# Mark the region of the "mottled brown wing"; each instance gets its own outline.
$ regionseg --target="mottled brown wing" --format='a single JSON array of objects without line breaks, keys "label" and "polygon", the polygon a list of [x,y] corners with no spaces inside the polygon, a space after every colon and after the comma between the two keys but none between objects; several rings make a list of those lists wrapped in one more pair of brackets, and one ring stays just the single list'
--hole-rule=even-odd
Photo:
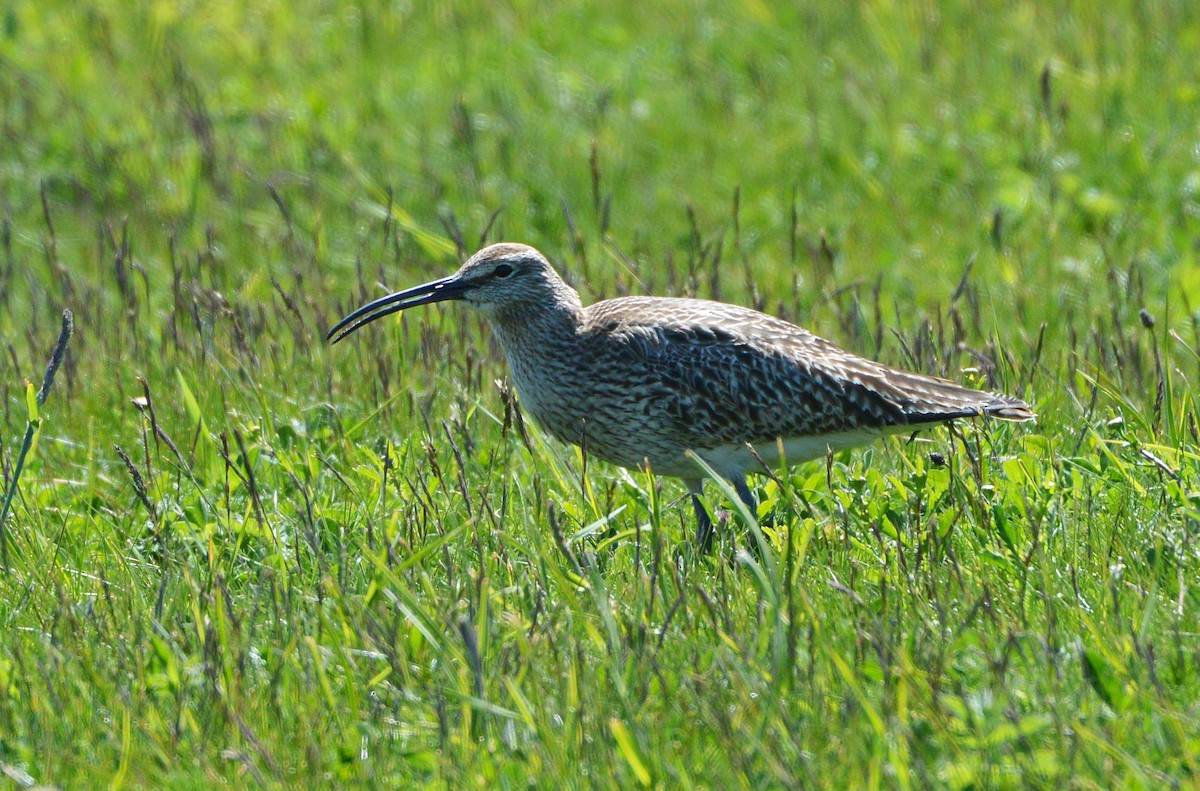
[{"label": "mottled brown wing", "polygon": [[642,370],[640,377],[685,444],[768,442],[776,438],[817,435],[859,429],[874,429],[939,422],[959,417],[988,414],[1010,419],[1027,419],[1033,415],[1022,401],[966,388],[946,380],[896,370],[849,353],[793,324],[746,308],[708,301],[633,297],[602,302],[589,308],[589,325],[595,330],[614,334],[626,341],[616,346],[626,358],[611,363]]}]

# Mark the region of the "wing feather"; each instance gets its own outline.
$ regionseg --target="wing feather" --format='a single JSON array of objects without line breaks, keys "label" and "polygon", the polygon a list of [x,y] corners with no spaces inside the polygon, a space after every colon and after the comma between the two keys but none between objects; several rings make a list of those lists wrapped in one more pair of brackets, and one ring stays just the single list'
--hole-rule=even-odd
[{"label": "wing feather", "polygon": [[1019,399],[967,388],[947,380],[899,370],[852,354],[789,322],[739,306],[700,300],[633,297],[604,301],[588,308],[584,332],[603,333],[621,342],[605,347],[619,349],[621,358],[605,363],[639,369],[650,399],[667,415],[681,441],[691,446],[735,442],[768,442],[778,437],[797,437],[860,429],[876,429],[941,422],[960,417],[986,415],[1015,420],[1031,419],[1034,413]]}]

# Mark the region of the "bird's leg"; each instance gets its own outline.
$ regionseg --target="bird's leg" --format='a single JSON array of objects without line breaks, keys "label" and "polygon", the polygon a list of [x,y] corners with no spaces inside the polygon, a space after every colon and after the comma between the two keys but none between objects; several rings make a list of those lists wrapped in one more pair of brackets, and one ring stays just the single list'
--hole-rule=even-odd
[{"label": "bird's leg", "polygon": [[773,527],[773,520],[770,516],[764,519],[758,519],[758,503],[745,478],[733,481],[735,490],[739,497],[762,527]]},{"label": "bird's leg", "polygon": [[[735,490],[739,497],[746,506],[759,528],[766,528],[773,527],[773,520],[769,518],[761,520],[758,517],[757,501],[745,478],[741,477],[733,481]],[[747,550],[760,562],[763,558],[763,549],[765,545],[758,540],[762,537],[761,529],[754,529],[754,524],[751,524],[751,535],[747,537]]]},{"label": "bird's leg", "polygon": [[702,502],[699,494],[693,493],[691,496],[697,519],[697,545],[701,554],[706,554],[711,551],[715,532],[712,520],[707,510]]},{"label": "bird's leg", "polygon": [[735,490],[738,496],[746,506],[750,514],[757,519],[757,513],[758,503],[745,478],[741,477],[732,481]]},{"label": "bird's leg", "polygon": [[712,520],[700,497],[703,485],[703,479],[686,480],[697,520],[697,545],[701,553],[706,553],[711,550],[715,531]]}]

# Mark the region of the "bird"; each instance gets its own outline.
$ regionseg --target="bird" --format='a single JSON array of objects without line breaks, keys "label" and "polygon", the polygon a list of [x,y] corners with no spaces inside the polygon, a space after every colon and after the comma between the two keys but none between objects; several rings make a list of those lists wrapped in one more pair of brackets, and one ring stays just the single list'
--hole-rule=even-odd
[{"label": "bird", "polygon": [[710,471],[726,479],[753,514],[757,507],[746,476],[783,462],[790,465],[867,444],[889,433],[911,432],[961,418],[985,416],[1018,422],[1036,418],[1032,408],[1023,400],[892,367],[853,354],[793,323],[746,307],[702,299],[644,296],[615,297],[586,306],[540,251],[521,243],[496,243],[479,250],[449,276],[376,299],[347,315],[328,332],[327,339],[335,344],[358,329],[395,312],[443,301],[461,301],[486,319],[502,347],[521,408],[550,436],[616,465],[681,479],[689,491],[697,523],[696,540],[702,550],[710,550],[715,529],[700,495]]}]

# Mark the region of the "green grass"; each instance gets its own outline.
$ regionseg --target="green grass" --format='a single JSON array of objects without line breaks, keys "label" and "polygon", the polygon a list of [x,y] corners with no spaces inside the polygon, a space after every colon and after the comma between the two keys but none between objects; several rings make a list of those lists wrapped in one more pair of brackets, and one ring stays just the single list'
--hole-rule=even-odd
[{"label": "green grass", "polygon": [[[505,10],[427,3],[63,3],[17,0],[0,11],[0,492],[9,490],[27,426],[37,429],[7,520],[8,568],[0,574],[0,787],[416,786],[467,787],[1147,788],[1200,785],[1200,444],[1197,437],[1200,336],[1200,6],[1190,2],[1088,4],[829,2],[791,11],[772,3],[518,4]],[[515,420],[498,349],[481,321],[452,306],[378,323],[331,350],[323,332],[361,300],[450,271],[499,213],[487,234],[540,247],[591,300],[622,293],[691,294],[763,306],[866,356],[1026,397],[1040,414],[1036,425],[966,424],[800,466],[758,487],[776,525],[759,539],[735,513],[714,556],[696,556],[682,486],[590,462]],[[45,405],[29,414],[26,381],[40,383],[66,307],[75,313],[76,335]],[[712,506],[733,508],[710,483]]]}]

